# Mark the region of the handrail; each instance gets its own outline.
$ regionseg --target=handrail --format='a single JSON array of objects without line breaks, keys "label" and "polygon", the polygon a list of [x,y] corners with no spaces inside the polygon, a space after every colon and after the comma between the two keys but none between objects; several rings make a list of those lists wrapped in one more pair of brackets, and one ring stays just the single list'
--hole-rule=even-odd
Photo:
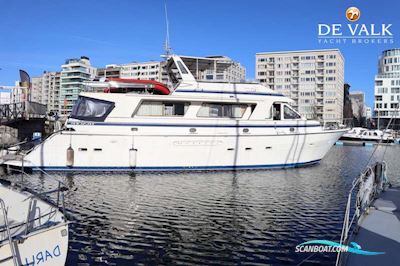
[{"label": "handrail", "polygon": [[[29,223],[34,222],[42,218],[47,216],[52,217],[50,216],[56,213],[56,209],[51,209],[53,210],[42,215],[40,216],[42,217],[38,217],[28,220]],[[26,225],[26,221],[22,222],[21,222],[14,225],[10,225],[9,228],[10,229],[14,229],[22,227]],[[7,230],[5,227],[0,227],[0,233],[1,233]],[[5,239],[0,239],[0,243]]]},{"label": "handrail", "polygon": [[[381,161],[383,162],[378,162],[371,166],[369,166],[352,182],[352,186],[350,190],[348,195],[346,207],[340,240],[340,245],[346,244],[349,239],[349,233],[352,226],[356,218],[360,219],[359,218],[366,213],[368,209],[371,205],[376,197],[383,191],[384,191],[387,185],[389,184],[386,173],[386,169],[387,165],[385,161]],[[353,193],[355,189],[358,189],[356,196],[355,211],[350,221],[350,215],[352,200]],[[339,265],[341,261],[342,249],[339,249],[336,259],[336,266]],[[380,165],[382,166],[380,174],[377,180],[376,176],[377,174],[374,170]],[[371,180],[368,179],[373,177],[372,184],[366,183]],[[366,186],[370,185],[370,187]],[[370,194],[363,194],[368,193]]]},{"label": "handrail", "polygon": [[[69,190],[65,186],[63,182],[56,179],[58,182],[58,187],[59,188],[40,193],[36,193],[32,191],[25,187],[18,186],[20,190],[24,190],[29,192],[30,194],[27,199],[29,199],[28,210],[26,220],[14,225],[10,226],[8,220],[5,202],[0,198],[0,208],[2,209],[4,222],[4,228],[0,228],[0,233],[7,233],[7,238],[2,238],[0,239],[0,243],[3,243],[8,238],[12,256],[8,257],[3,260],[13,259],[14,266],[18,266],[17,255],[13,241],[11,233],[11,229],[21,228],[25,227],[24,234],[25,236],[34,230],[45,226],[47,222],[56,222],[57,210],[58,210],[65,215],[64,191]],[[50,211],[42,215],[40,208],[37,216],[35,210],[34,217],[31,220],[32,201],[39,199],[45,202],[51,206]],[[57,193],[57,197],[56,204],[43,196],[47,195],[52,193]],[[19,171],[24,175],[30,176],[25,171],[21,170]],[[42,224],[42,220],[46,217],[48,217],[46,221]],[[44,174],[51,177],[50,175],[43,171]],[[64,217],[61,221],[67,222]],[[39,221],[37,225],[35,227],[36,221]],[[33,228],[29,228],[31,224]]]},{"label": "handrail", "polygon": [[[32,206],[32,201],[37,198],[44,201],[48,204],[56,208],[62,212],[64,214],[65,214],[64,191],[68,190],[69,189],[65,187],[64,183],[56,179],[58,183],[58,187],[59,188],[40,193],[37,193],[28,189],[24,187],[20,187],[20,189],[23,189],[27,191],[32,194],[26,199],[29,199],[27,216],[26,221],[26,222],[18,226],[26,225],[25,226],[25,234],[28,234],[29,230],[29,225],[33,220],[33,222],[41,218],[42,217],[49,215],[55,212],[55,210],[47,214],[41,215],[40,213],[38,218],[30,219],[30,214]],[[57,193],[57,197],[56,204],[50,201],[46,198],[44,196],[48,194],[52,194],[53,193]],[[29,174],[22,170],[16,169],[18,173],[19,172],[29,177]],[[51,176],[44,171],[42,172],[46,175]],[[60,185],[62,184],[63,186]]]},{"label": "handrail", "polygon": [[0,206],[2,210],[3,214],[3,217],[7,233],[11,252],[12,254],[13,262],[15,266],[18,266],[15,248],[13,243],[12,238],[9,227],[7,214],[4,201],[1,198],[0,200]]}]

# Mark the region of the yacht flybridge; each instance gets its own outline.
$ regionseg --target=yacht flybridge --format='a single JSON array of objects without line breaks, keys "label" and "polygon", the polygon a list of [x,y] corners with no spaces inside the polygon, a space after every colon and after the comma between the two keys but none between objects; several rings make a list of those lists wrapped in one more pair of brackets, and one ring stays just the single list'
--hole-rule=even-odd
[{"label": "yacht flybridge", "polygon": [[346,130],[326,130],[321,127],[319,122],[304,119],[289,105],[292,100],[260,84],[254,83],[204,82],[197,81],[179,56],[172,55],[168,60],[167,65],[168,73],[173,84],[173,92],[168,95],[161,95],[130,93],[81,93],[63,130],[55,133],[24,156],[23,162],[15,160],[4,162],[10,166],[49,170],[60,171],[155,171],[280,168],[294,167],[314,164],[320,161],[334,144]]}]

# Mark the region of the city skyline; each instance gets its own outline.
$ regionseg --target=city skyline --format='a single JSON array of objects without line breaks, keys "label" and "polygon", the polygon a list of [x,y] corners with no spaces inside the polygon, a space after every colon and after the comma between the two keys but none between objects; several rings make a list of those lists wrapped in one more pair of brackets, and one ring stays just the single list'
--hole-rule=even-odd
[{"label": "city skyline", "polygon": [[[200,2],[168,1],[168,10],[171,29],[171,45],[176,54],[203,56],[219,54],[228,56],[245,66],[247,71],[247,78],[255,79],[255,54],[261,52],[339,48],[345,59],[345,81],[351,85],[351,90],[361,90],[365,92],[367,105],[373,107],[374,83],[378,59],[383,50],[397,47],[398,25],[399,19],[396,14],[398,3],[394,1],[369,2],[353,1],[309,1],[300,3],[286,0],[277,2],[252,1],[250,6],[248,2],[204,1]],[[33,3],[26,1],[24,6],[31,11],[27,17],[17,15],[22,2],[8,3],[2,11],[0,34],[7,36],[0,44],[0,85],[13,85],[18,78],[18,69],[25,69],[33,76],[41,75],[45,71],[59,71],[65,59],[78,57],[82,55],[89,56],[94,67],[102,67],[108,64],[121,64],[136,61],[161,60],[162,49],[165,37],[164,1],[135,2],[129,1],[119,1],[111,8],[109,4],[96,1],[79,2],[79,12],[73,1],[57,3],[49,1],[40,1]],[[351,6],[357,6],[361,11],[360,20],[356,23],[392,23],[391,31],[394,36],[394,44],[319,44],[317,40],[318,23],[347,23],[344,10]],[[315,10],[322,10],[322,12],[311,12]],[[285,10],[283,14],[278,10]],[[60,18],[60,9],[63,14]]]}]

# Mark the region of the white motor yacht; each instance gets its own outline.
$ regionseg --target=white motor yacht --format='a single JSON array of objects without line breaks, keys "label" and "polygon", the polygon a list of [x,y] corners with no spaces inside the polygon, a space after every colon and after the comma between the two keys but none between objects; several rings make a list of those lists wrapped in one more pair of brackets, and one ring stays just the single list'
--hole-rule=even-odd
[{"label": "white motor yacht", "polygon": [[350,130],[344,134],[343,135],[340,139],[340,140],[344,140],[362,142],[374,142],[379,143],[377,142],[388,143],[393,143],[395,139],[394,138],[390,132],[383,131],[379,130],[371,130],[357,127]]},{"label": "white motor yacht", "polygon": [[24,160],[10,160],[4,163],[13,167],[20,167],[58,171],[152,171],[252,169],[297,167],[318,163],[347,129],[325,130],[318,121],[307,120],[297,113],[290,104],[292,100],[258,83],[203,82],[197,81],[179,56],[172,55],[167,62],[168,73],[173,83],[173,92],[169,95],[160,95],[129,93],[81,93],[63,130],[53,134],[24,156]]}]

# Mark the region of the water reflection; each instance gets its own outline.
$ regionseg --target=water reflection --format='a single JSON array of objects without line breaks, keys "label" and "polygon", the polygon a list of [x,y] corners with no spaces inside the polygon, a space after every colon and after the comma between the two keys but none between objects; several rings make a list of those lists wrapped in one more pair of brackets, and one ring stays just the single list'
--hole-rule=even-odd
[{"label": "water reflection", "polygon": [[[297,264],[309,254],[295,254],[294,249],[298,243],[313,239],[339,239],[347,193],[353,179],[363,168],[368,160],[373,149],[365,147],[334,147],[321,164],[313,167],[285,170],[221,172],[170,173],[114,174],[56,174],[55,177],[63,180],[70,189],[66,198],[66,205],[72,218],[68,260],[67,265],[104,264],[116,265],[149,264],[216,264],[235,265],[239,263],[248,264]],[[389,168],[389,175],[395,185],[400,185],[399,178],[392,176],[400,171],[396,159],[400,147],[389,147],[385,155]],[[56,185],[48,177],[38,174],[30,179],[24,179],[27,185],[38,190],[44,190]],[[329,254],[318,254],[309,262],[328,264],[334,264],[334,257]],[[385,152],[381,149],[375,154],[379,157]],[[20,175],[8,178],[20,179]]]}]

